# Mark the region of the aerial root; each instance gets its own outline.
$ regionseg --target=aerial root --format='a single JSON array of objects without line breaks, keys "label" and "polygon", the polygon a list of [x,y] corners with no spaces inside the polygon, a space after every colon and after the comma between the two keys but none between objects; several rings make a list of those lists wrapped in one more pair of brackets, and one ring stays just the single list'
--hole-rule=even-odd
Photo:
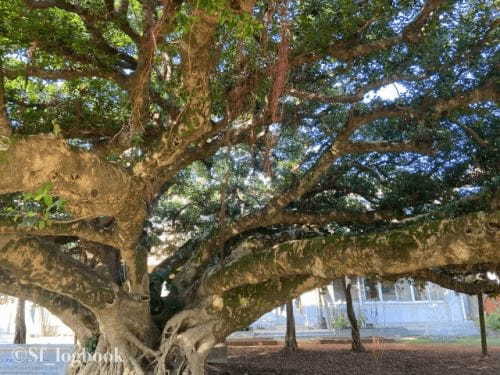
[{"label": "aerial root", "polygon": [[190,350],[186,350],[185,345],[182,345],[178,337],[179,332],[183,326],[191,319],[196,321],[200,314],[194,310],[187,310],[180,313],[170,319],[164,329],[163,338],[160,348],[161,356],[155,371],[156,374],[163,374],[167,373],[166,364],[167,360],[177,346],[184,358],[177,368],[180,369],[185,369],[192,366],[191,364],[197,362],[192,357]]},{"label": "aerial root", "polygon": [[140,340],[129,330],[123,331],[123,335],[126,340],[127,341],[138,349],[143,352],[143,355],[145,355],[149,357],[154,359],[157,362],[161,356],[161,353],[152,349],[148,347]]},{"label": "aerial root", "polygon": [[204,367],[207,354],[210,349],[214,345],[216,340],[213,334],[213,330],[217,321],[211,317],[202,310],[192,310],[179,313],[168,322],[163,333],[163,340],[160,347],[161,356],[161,360],[156,368],[156,374],[161,374],[170,373],[166,367],[168,367],[167,363],[174,364],[176,370],[175,374],[179,374],[187,370],[193,375],[197,375],[204,374]]},{"label": "aerial root", "polygon": [[145,373],[140,364],[125,346],[126,345],[120,345],[120,349],[125,355],[126,359],[134,370],[135,371],[135,375],[145,375]]}]

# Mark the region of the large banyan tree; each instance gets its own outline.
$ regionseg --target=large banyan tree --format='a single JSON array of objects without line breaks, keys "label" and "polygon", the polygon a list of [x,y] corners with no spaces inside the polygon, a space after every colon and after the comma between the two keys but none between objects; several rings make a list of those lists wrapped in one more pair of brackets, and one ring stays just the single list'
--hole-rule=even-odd
[{"label": "large banyan tree", "polygon": [[474,292],[498,292],[498,285],[476,275],[500,270],[500,201],[499,196],[500,136],[498,99],[498,15],[493,0],[356,0],[265,1],[237,0],[3,0],[0,9],[0,292],[33,301],[49,309],[75,331],[83,351],[105,353],[117,349],[124,359],[123,363],[84,362],[73,368],[74,373],[101,374],[141,373],[202,374],[207,351],[234,331],[248,325],[264,313],[302,293],[344,275],[366,275],[384,278],[411,276]]}]

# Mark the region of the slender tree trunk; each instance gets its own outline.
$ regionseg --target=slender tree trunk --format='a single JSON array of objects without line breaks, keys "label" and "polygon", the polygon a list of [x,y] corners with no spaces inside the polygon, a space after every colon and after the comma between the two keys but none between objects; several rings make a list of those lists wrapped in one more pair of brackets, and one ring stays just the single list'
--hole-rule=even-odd
[{"label": "slender tree trunk", "polygon": [[296,337],[296,331],[294,315],[293,306],[293,299],[286,303],[286,309],[287,323],[286,327],[285,348],[291,351],[296,351],[298,348]]},{"label": "slender tree trunk", "polygon": [[483,298],[483,294],[481,293],[477,295],[478,301],[479,322],[480,322],[481,341],[482,351],[483,356],[487,356],[488,354],[487,343],[487,337],[485,323],[484,309]]},{"label": "slender tree trunk", "polygon": [[345,294],[346,302],[347,315],[350,322],[351,327],[352,343],[352,350],[355,352],[364,352],[365,350],[364,346],[363,346],[361,341],[359,329],[353,306],[351,291],[351,282],[346,282],[346,277],[342,277],[342,282]]},{"label": "slender tree trunk", "polygon": [[323,297],[321,292],[321,288],[319,289],[318,290],[318,297],[319,305],[318,303],[319,311],[319,321],[320,329],[327,329],[328,327],[327,325],[325,316],[324,311]]},{"label": "slender tree trunk", "polygon": [[324,318],[323,323],[326,329],[331,329],[332,327],[332,318],[333,320],[332,311],[333,301],[331,297],[327,288],[328,287],[322,287],[318,290],[320,290],[320,294],[322,302]]},{"label": "slender tree trunk", "polygon": [[25,300],[19,298],[17,302],[16,316],[15,325],[15,329],[14,344],[26,344],[26,334],[25,311]]}]

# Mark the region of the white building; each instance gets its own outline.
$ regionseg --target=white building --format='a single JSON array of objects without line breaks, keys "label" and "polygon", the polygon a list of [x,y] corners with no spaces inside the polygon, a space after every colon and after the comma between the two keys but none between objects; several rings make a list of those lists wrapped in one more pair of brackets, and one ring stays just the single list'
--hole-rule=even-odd
[{"label": "white building", "polygon": [[[27,300],[25,307],[25,319],[27,331],[27,336],[35,337],[44,336],[72,336],[73,334],[72,330],[61,322],[57,317],[50,313],[45,309],[28,301]],[[14,334],[17,302],[15,298],[0,296],[0,335],[9,336]]]},{"label": "white building", "polygon": [[[417,335],[438,335],[449,336],[474,335],[478,333],[474,320],[477,308],[469,296],[439,287],[431,283],[427,283],[421,288],[402,278],[396,282],[383,282],[362,278],[357,278],[353,281],[351,290],[356,314],[361,326],[372,333],[377,330],[376,334]],[[341,328],[347,324],[345,298],[340,279],[326,287],[308,292],[295,300],[295,319],[298,331],[316,329],[330,329],[333,334],[347,334]],[[31,336],[72,335],[72,331],[57,318],[41,307],[27,301],[26,306],[26,316],[27,334]],[[0,335],[14,335],[15,324],[16,303],[14,298],[10,298],[8,304],[4,295],[0,304]],[[255,330],[263,329],[270,330],[284,330],[286,323],[286,314],[283,307],[279,307],[263,316],[250,326]]]},{"label": "white building", "polygon": [[[431,283],[418,286],[405,279],[401,279],[396,282],[380,281],[362,278],[353,279],[351,290],[355,312],[363,328],[385,329],[391,328],[398,329],[402,335],[473,335],[478,333],[474,321],[476,308],[471,301],[469,296],[452,291]],[[294,301],[295,311],[295,319],[298,330],[326,328],[331,329],[345,327],[347,323],[345,297],[340,279],[326,287],[306,293]],[[286,324],[286,311],[281,307],[268,313],[252,324],[252,329],[282,329]]]}]

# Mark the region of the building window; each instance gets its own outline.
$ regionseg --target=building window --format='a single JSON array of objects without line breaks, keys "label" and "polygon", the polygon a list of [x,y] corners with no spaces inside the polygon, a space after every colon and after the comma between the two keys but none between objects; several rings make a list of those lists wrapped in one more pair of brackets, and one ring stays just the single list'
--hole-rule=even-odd
[{"label": "building window", "polygon": [[414,291],[415,300],[418,301],[428,301],[427,284],[428,283],[417,282],[413,282],[412,284]]},{"label": "building window", "polygon": [[432,283],[428,283],[427,286],[429,292],[429,296],[431,300],[438,301],[440,301],[444,299],[444,289],[437,285]]},{"label": "building window", "polygon": [[382,297],[383,301],[396,301],[397,299],[395,287],[395,283],[391,281],[383,281],[381,283]]},{"label": "building window", "polygon": [[411,286],[408,280],[404,279],[399,279],[395,284],[395,290],[398,302],[399,301],[412,301],[412,297]]},{"label": "building window", "polygon": [[[333,288],[333,297],[335,302],[345,302],[345,295],[341,279],[336,279],[338,280],[334,280],[332,284]],[[353,299],[358,298],[357,294],[353,295]],[[351,293],[352,291],[352,286],[351,288]]]},{"label": "building window", "polygon": [[350,277],[351,283],[351,293],[353,301],[354,302],[359,301],[360,297],[360,291],[361,279],[357,277]]},{"label": "building window", "polygon": [[379,296],[378,285],[378,281],[371,279],[365,279],[364,281],[365,299],[368,301],[378,301],[380,300]]}]

